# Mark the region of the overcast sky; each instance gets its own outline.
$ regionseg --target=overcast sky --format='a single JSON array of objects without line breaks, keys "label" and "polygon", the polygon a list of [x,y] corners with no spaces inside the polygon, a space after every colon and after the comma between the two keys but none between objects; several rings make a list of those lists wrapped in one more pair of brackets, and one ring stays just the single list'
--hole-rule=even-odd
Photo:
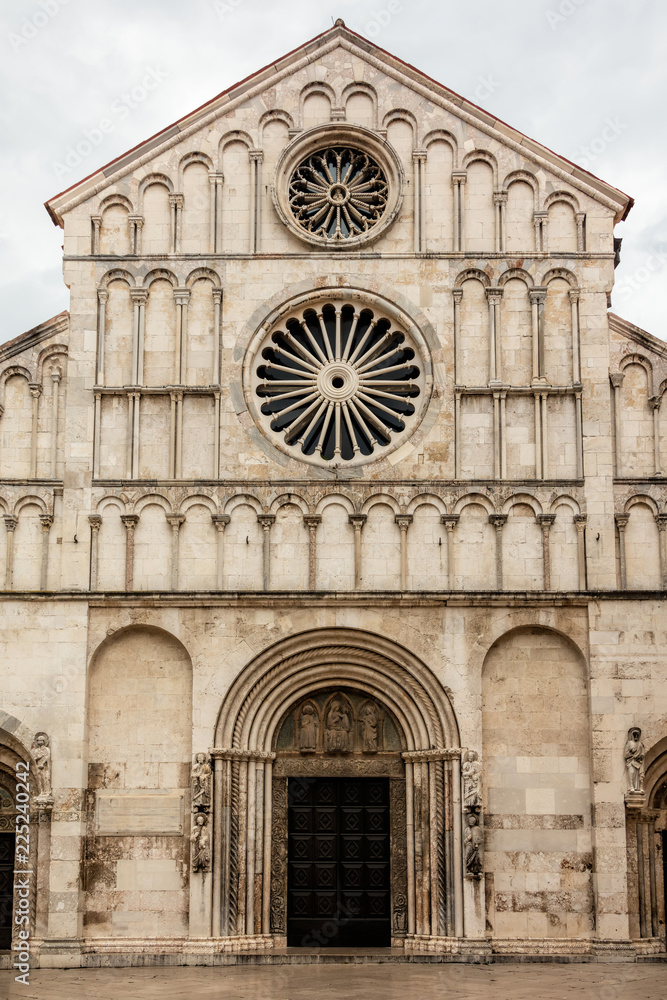
[{"label": "overcast sky", "polygon": [[[637,199],[628,221],[616,228],[624,243],[612,308],[630,321],[667,340],[667,311],[663,303],[667,276],[667,58],[667,3],[660,0],[368,0],[37,0],[2,0],[0,11],[0,79],[2,83],[0,159],[0,342],[6,341],[69,306],[61,270],[61,231],[52,225],[43,202],[249,74],[326,29],[336,17],[343,17],[347,25],[552,149],[577,162]],[[89,155],[76,164],[67,152],[105,117],[114,127]],[[156,84],[141,101],[131,99],[148,72]]]}]

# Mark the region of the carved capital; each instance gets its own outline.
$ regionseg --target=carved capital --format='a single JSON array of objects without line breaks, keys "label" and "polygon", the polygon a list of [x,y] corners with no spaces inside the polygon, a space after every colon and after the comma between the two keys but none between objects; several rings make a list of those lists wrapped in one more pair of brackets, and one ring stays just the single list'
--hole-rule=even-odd
[{"label": "carved capital", "polygon": [[218,514],[211,515],[212,521],[216,527],[219,532],[224,532],[225,527],[230,523],[231,519],[230,515]]},{"label": "carved capital", "polygon": [[148,288],[130,288],[130,296],[133,301],[140,304],[147,302],[148,292]]},{"label": "carved capital", "polygon": [[89,515],[88,518],[89,523],[93,532],[98,532],[102,524],[102,517],[98,514],[93,515]]},{"label": "carved capital", "polygon": [[169,201],[171,206],[182,208],[184,203],[184,198],[183,194],[175,193],[169,195]]},{"label": "carved capital", "polygon": [[53,523],[53,516],[49,514],[40,514],[39,516],[43,531],[49,531]]},{"label": "carved capital", "polygon": [[587,521],[587,514],[576,514],[573,519],[579,531],[583,532],[585,529]]},{"label": "carved capital", "polygon": [[314,531],[321,522],[322,520],[322,514],[314,514],[312,515],[304,515],[304,523],[310,530]]},{"label": "carved capital", "polygon": [[42,385],[35,383],[30,383],[29,387],[32,398],[38,398],[42,393]]},{"label": "carved capital", "polygon": [[263,150],[259,149],[253,149],[249,151],[249,156],[250,160],[261,163],[263,160],[264,155]]},{"label": "carved capital", "polygon": [[108,299],[108,289],[98,289],[97,295],[99,303],[106,303]]},{"label": "carved capital", "polygon": [[13,532],[17,526],[18,522],[18,517],[11,515],[4,515],[4,519],[7,532]]},{"label": "carved capital", "polygon": [[538,305],[544,302],[546,298],[547,290],[546,288],[539,287],[535,288],[529,289],[529,297],[531,304],[536,304]]},{"label": "carved capital", "polygon": [[276,514],[260,514],[256,516],[259,523],[265,531],[268,531],[274,523],[276,519]]},{"label": "carved capital", "polygon": [[554,523],[556,519],[556,514],[538,514],[537,517],[537,522],[542,526],[543,530],[548,530]]},{"label": "carved capital", "polygon": [[487,287],[485,290],[486,298],[491,302],[498,302],[502,299],[504,292],[504,288],[500,287]]},{"label": "carved capital", "polygon": [[659,531],[663,532],[667,527],[667,514],[655,514],[655,520],[658,527]]},{"label": "carved capital", "polygon": [[579,302],[580,296],[580,289],[576,288],[577,289],[570,289],[568,292],[568,296],[571,303]]},{"label": "carved capital", "polygon": [[174,298],[175,302],[179,305],[183,305],[188,303],[190,299],[191,295],[190,289],[179,288],[174,290]]},{"label": "carved capital", "polygon": [[458,184],[461,185],[465,184],[467,180],[467,171],[453,171],[451,175],[453,184],[456,185]]},{"label": "carved capital", "polygon": [[452,290],[452,295],[455,303],[460,303],[462,299],[463,295],[463,288],[456,288]]},{"label": "carved capital", "polygon": [[126,514],[121,516],[121,521],[125,526],[128,531],[133,531],[138,523],[139,519],[139,515],[135,514]]},{"label": "carved capital", "polygon": [[358,514],[349,514],[348,517],[349,521],[357,531],[361,530],[366,522],[367,518],[367,514]]},{"label": "carved capital", "polygon": [[498,531],[502,529],[508,518],[508,514],[490,514],[488,519],[490,524],[492,524]]},{"label": "carved capital", "polygon": [[166,519],[170,525],[173,531],[178,531],[185,520],[185,515],[175,514],[166,514]]},{"label": "carved capital", "polygon": [[410,751],[404,752],[400,755],[404,760],[414,762],[421,762],[460,759],[462,752],[462,748],[456,747],[452,748],[437,748],[426,750]]},{"label": "carved capital", "polygon": [[271,761],[276,760],[276,754],[273,752],[234,748],[212,748],[208,751],[212,759],[242,760]]},{"label": "carved capital", "polygon": [[144,224],[144,220],[143,216],[136,215],[130,216],[128,218],[129,223],[134,225],[138,229],[142,229]]},{"label": "carved capital", "polygon": [[506,204],[508,200],[508,196],[507,192],[502,191],[498,191],[493,193],[493,201],[495,205],[502,205]]},{"label": "carved capital", "polygon": [[413,514],[395,514],[395,523],[399,526],[399,530],[406,531],[413,520]]},{"label": "carved capital", "polygon": [[460,518],[460,514],[444,514],[439,517],[441,522],[445,526],[447,530],[452,531],[458,523]]},{"label": "carved capital", "polygon": [[623,531],[628,523],[629,517],[629,513],[620,513],[615,515],[615,522],[617,527],[619,531]]},{"label": "carved capital", "polygon": [[611,383],[614,388],[620,388],[623,382],[625,376],[625,372],[618,372],[616,373],[610,373],[610,379]]}]

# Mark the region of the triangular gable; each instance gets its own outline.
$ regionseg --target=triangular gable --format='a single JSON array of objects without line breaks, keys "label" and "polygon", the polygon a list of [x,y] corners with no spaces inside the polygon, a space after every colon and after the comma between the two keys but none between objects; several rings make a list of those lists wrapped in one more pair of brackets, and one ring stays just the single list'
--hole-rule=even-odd
[{"label": "triangular gable", "polygon": [[656,354],[667,360],[667,343],[633,324],[614,313],[609,312],[608,317],[610,330],[629,340],[633,341],[644,349]]},{"label": "triangular gable", "polygon": [[10,340],[0,346],[0,363],[26,351],[55,335],[68,332],[70,316],[69,311],[63,311],[50,319]]},{"label": "triangular gable", "polygon": [[55,224],[63,226],[62,215],[191,134],[215,121],[220,115],[249,100],[314,58],[341,46],[398,80],[409,83],[413,89],[451,113],[503,143],[580,190],[614,210],[617,223],[625,218],[635,202],[631,197],[512,127],[410,65],[345,26],[341,19],[331,28],[219,94],[208,102],[46,202],[45,206]]}]

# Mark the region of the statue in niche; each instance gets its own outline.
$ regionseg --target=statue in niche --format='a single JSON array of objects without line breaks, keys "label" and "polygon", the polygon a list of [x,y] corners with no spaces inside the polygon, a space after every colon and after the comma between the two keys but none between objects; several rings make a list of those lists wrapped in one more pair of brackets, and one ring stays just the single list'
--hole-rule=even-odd
[{"label": "statue in niche", "polygon": [[32,756],[36,767],[39,786],[38,796],[42,798],[47,798],[51,796],[52,787],[51,784],[51,756],[50,741],[48,736],[45,732],[36,733],[31,749]]},{"label": "statue in niche", "polygon": [[377,708],[372,704],[368,704],[363,708],[360,720],[360,727],[363,752],[370,753],[374,753],[378,751],[378,734],[379,718]]},{"label": "statue in niche", "polygon": [[191,835],[192,851],[192,869],[194,873],[200,871],[203,873],[208,872],[210,868],[211,853],[210,848],[210,834],[208,828],[208,818],[206,814],[202,812],[197,812],[194,817],[193,827]]},{"label": "statue in niche", "polygon": [[192,810],[197,811],[201,810],[206,811],[210,810],[211,800],[211,777],[212,773],[209,755],[201,752],[196,754],[194,764],[191,771]]},{"label": "statue in niche", "polygon": [[645,749],[641,737],[641,729],[633,726],[629,731],[624,750],[624,756],[628,779],[628,792],[640,793],[644,791],[644,763]]},{"label": "statue in niche", "polygon": [[349,709],[338,697],[331,702],[327,713],[324,745],[327,752],[350,752],[352,748],[352,737],[350,715]]},{"label": "statue in niche", "polygon": [[481,794],[481,779],[480,766],[478,760],[478,755],[476,751],[467,751],[462,767],[463,787],[463,795],[464,807],[466,811],[478,811],[482,805]]},{"label": "statue in niche", "polygon": [[299,719],[298,740],[298,746],[300,750],[306,752],[315,750],[317,743],[317,718],[314,706],[310,702],[303,706]]},{"label": "statue in niche", "polygon": [[482,872],[482,857],[483,835],[482,831],[479,826],[479,821],[477,815],[473,813],[466,814],[466,828],[464,838],[464,856],[466,876],[472,878],[479,878]]}]

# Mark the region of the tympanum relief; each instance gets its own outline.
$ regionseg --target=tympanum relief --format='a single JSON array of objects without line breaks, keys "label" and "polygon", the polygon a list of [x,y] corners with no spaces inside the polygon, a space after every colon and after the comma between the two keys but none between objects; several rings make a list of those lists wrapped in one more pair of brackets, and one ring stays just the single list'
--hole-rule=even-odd
[{"label": "tympanum relief", "polygon": [[401,751],[400,739],[393,721],[373,699],[368,699],[357,693],[338,691],[320,693],[301,702],[286,717],[278,734],[276,750],[297,751],[301,755],[342,756],[352,754],[374,755],[383,751]]}]

